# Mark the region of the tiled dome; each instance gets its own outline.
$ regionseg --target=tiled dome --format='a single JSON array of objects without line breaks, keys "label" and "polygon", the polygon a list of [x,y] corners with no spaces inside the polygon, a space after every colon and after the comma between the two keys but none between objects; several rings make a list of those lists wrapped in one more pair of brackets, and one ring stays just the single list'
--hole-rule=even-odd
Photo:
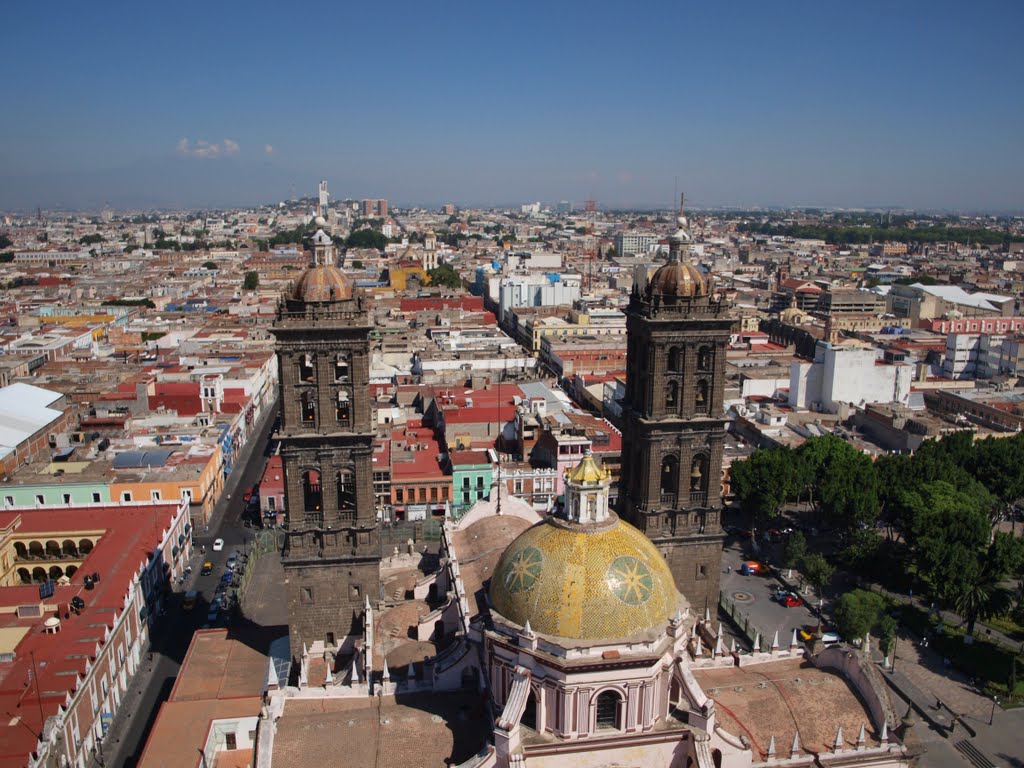
[{"label": "tiled dome", "polygon": [[534,631],[551,636],[587,640],[610,640],[629,637],[664,624],[682,605],[666,560],[645,535],[613,514],[605,523],[594,525],[573,524],[556,518],[549,518],[522,532],[504,551],[495,569],[490,588],[491,603],[499,614],[518,625],[529,623]]},{"label": "tiled dome", "polygon": [[350,282],[338,268],[332,265],[321,265],[309,266],[299,279],[294,289],[293,298],[307,303],[336,301],[352,298],[352,287]]},{"label": "tiled dome", "polygon": [[709,294],[707,277],[691,264],[673,260],[658,269],[651,279],[650,289],[653,294],[660,294],[664,296],[672,296],[693,298]]}]

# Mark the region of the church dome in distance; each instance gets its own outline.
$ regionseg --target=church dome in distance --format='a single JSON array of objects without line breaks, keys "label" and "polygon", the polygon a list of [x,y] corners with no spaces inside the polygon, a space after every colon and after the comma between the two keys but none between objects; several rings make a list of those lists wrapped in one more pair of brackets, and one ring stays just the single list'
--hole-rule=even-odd
[{"label": "church dome in distance", "polygon": [[[613,514],[600,523],[581,526],[552,516],[522,532],[504,551],[495,569],[490,586],[491,603],[500,615],[522,627],[528,622],[532,630],[550,636],[584,640],[610,640],[631,637],[663,625],[684,606],[664,557],[644,534]],[[591,471],[589,465],[581,474]]]},{"label": "church dome in distance", "polygon": [[667,296],[690,298],[704,296],[709,293],[708,278],[698,268],[691,264],[673,260],[658,269],[651,279],[650,288],[652,293]]},{"label": "church dome in distance", "polygon": [[329,302],[348,299],[352,299],[352,287],[350,282],[338,268],[332,265],[312,265],[304,272],[296,284],[293,294],[294,299],[309,303]]}]

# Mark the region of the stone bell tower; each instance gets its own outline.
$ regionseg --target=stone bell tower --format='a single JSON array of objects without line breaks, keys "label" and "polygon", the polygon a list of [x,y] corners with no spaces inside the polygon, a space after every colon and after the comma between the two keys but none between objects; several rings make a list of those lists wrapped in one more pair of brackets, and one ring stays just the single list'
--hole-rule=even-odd
[{"label": "stone bell tower", "polygon": [[371,324],[361,296],[355,296],[348,280],[334,264],[335,248],[329,236],[319,229],[313,239],[314,261],[299,279],[291,295],[284,299],[271,331],[277,340],[282,409],[280,440],[285,479],[285,500],[288,520],[283,553],[292,658],[299,658],[305,647],[318,640],[346,656],[361,633],[361,615],[367,596],[375,602],[379,592],[379,533],[372,483],[373,434],[369,385]]},{"label": "stone bell tower", "polygon": [[696,611],[713,610],[719,595],[722,545],[720,483],[725,425],[723,403],[726,346],[734,323],[720,299],[711,294],[711,277],[690,263],[688,223],[681,204],[677,230],[670,238],[669,262],[642,284],[635,283],[627,312],[627,384],[623,415],[623,458],[620,489],[620,507],[623,517],[645,533],[665,555],[678,587]]}]

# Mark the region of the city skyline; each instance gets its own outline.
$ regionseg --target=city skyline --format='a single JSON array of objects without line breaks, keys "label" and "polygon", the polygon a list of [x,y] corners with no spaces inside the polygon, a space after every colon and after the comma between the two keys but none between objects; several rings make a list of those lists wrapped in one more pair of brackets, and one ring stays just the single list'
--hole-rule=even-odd
[{"label": "city skyline", "polygon": [[334,198],[386,197],[403,204],[507,205],[515,201],[596,199],[609,208],[670,208],[677,188],[692,190],[694,206],[885,208],[1010,212],[1024,211],[1024,146],[1019,129],[1024,107],[1009,97],[1024,70],[1024,55],[1012,39],[1024,10],[1007,2],[956,6],[952,2],[859,5],[857,13],[805,3],[741,10],[656,3],[631,16],[612,4],[520,5],[513,11],[472,5],[441,14],[417,5],[400,5],[384,20],[368,8],[319,8],[316,14],[281,15],[269,4],[209,8],[187,3],[173,16],[120,3],[92,9],[69,5],[58,14],[28,6],[9,8],[10,60],[29,62],[6,77],[10,119],[0,126],[0,209],[185,208],[247,206],[309,194],[321,177],[329,179]]}]

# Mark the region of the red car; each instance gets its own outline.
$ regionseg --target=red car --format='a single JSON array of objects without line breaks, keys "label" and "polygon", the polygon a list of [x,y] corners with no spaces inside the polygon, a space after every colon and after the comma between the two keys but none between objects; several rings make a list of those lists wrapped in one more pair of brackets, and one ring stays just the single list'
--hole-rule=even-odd
[{"label": "red car", "polygon": [[788,608],[799,607],[803,605],[803,600],[799,597],[792,594],[786,596],[782,602],[783,605]]}]

